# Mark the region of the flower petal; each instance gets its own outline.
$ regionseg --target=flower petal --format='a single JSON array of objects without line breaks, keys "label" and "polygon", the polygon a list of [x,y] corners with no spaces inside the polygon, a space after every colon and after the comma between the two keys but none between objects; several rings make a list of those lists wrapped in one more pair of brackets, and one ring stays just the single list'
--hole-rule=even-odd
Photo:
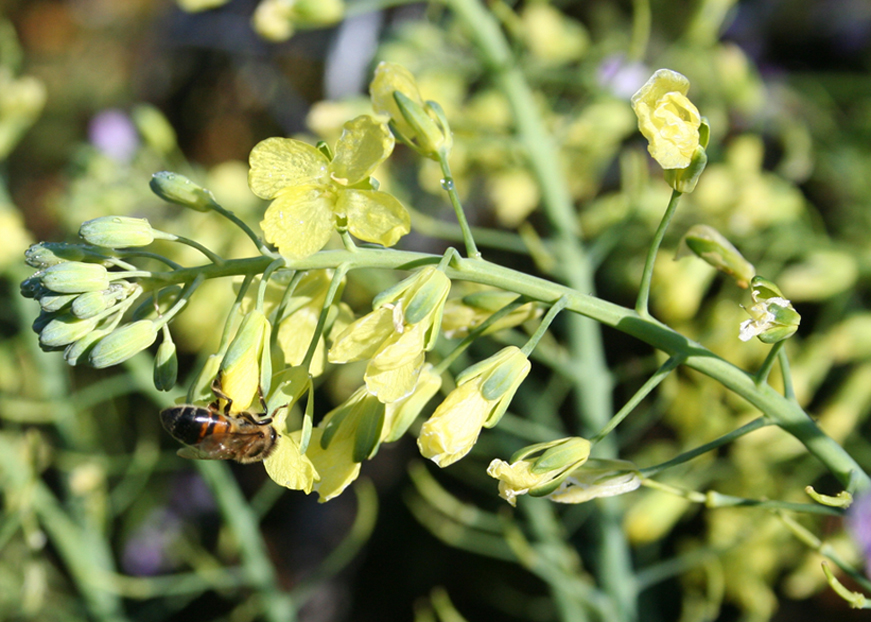
[{"label": "flower petal", "polygon": [[307,494],[311,492],[315,481],[320,479],[318,472],[308,457],[300,453],[299,442],[301,434],[298,430],[289,436],[282,435],[277,444],[273,453],[264,461],[264,465],[270,478],[280,485],[293,490],[303,490]]},{"label": "flower petal", "polygon": [[329,163],[326,157],[315,148],[301,141],[293,139],[273,137],[263,140],[252,149],[249,158],[250,168],[248,180],[251,190],[258,196],[265,199],[274,198],[286,188],[327,181],[328,174],[327,170]]},{"label": "flower petal", "polygon": [[367,115],[361,115],[343,125],[343,132],[336,145],[335,156],[329,167],[331,178],[338,183],[345,185],[353,185],[368,178],[374,171],[392,152],[395,141],[387,126]]},{"label": "flower petal", "polygon": [[369,242],[377,243],[387,247],[393,246],[399,239],[410,231],[410,217],[404,206],[393,196],[382,191],[349,189],[340,193],[336,205],[336,211],[346,214],[349,232],[359,239]]},{"label": "flower petal", "polygon": [[335,340],[329,352],[328,358],[331,363],[345,363],[368,359],[373,357],[386,339],[394,333],[393,312],[392,307],[381,307],[355,321],[344,330]]},{"label": "flower petal", "polygon": [[465,456],[476,443],[482,427],[492,408],[492,403],[482,397],[475,383],[467,383],[452,391],[423,425],[418,440],[418,445],[422,455],[432,460],[441,467],[448,466]]},{"label": "flower petal", "polygon": [[[319,311],[311,306],[304,306],[282,320],[279,326],[277,338],[278,344],[283,353],[285,364],[292,366],[296,366],[301,364],[307,352],[316,328],[319,316]],[[325,342],[323,336],[320,336],[311,364],[311,375],[316,376],[323,374],[325,359]]]},{"label": "flower petal", "polygon": [[261,225],[267,241],[276,245],[282,255],[295,259],[305,258],[321,249],[327,243],[334,228],[334,217],[331,203],[320,186],[309,185],[288,188],[279,194],[267,210]]},{"label": "flower petal", "polygon": [[314,489],[319,493],[319,502],[325,502],[341,494],[347,486],[355,480],[359,474],[361,466],[360,462],[354,462],[352,458],[355,439],[353,434],[338,434],[332,440],[326,450],[321,447],[321,436],[324,430],[320,425],[312,430],[311,438],[306,454],[320,475],[320,481],[315,484]]},{"label": "flower petal", "polygon": [[384,368],[379,366],[377,360],[370,361],[364,374],[367,390],[378,398],[382,403],[389,404],[410,395],[416,387],[420,372],[425,360],[425,355],[421,350],[418,355],[399,366]]}]

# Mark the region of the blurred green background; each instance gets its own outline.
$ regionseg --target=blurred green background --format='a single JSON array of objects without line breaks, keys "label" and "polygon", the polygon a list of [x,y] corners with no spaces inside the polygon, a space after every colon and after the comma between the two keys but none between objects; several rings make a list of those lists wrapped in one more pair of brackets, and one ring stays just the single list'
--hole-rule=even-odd
[{"label": "blurred green background", "polygon": [[[285,42],[264,41],[249,24],[257,1],[239,0],[195,14],[161,0],[3,0],[0,4],[0,233],[0,427],[0,620],[279,620],[289,592],[302,620],[406,620],[426,615],[431,589],[442,585],[468,620],[557,620],[544,582],[518,564],[500,536],[503,521],[513,521],[483,470],[493,455],[508,455],[523,436],[520,416],[483,438],[475,454],[437,480],[417,462],[413,438],[386,448],[362,472],[375,484],[327,503],[276,487],[259,467],[199,465],[178,459],[155,414],[176,396],[156,394],[147,353],[107,372],[65,366],[59,353],[41,353],[30,327],[37,305],[18,296],[18,283],[29,275],[21,254],[32,241],[74,241],[80,222],[109,213],[147,217],[155,226],[193,235],[227,256],[244,256],[246,240],[209,214],[191,213],[161,203],[147,188],[152,173],[170,169],[192,177],[253,226],[265,207],[247,189],[247,153],[263,137],[301,134],[334,140],[343,122],[366,109],[366,86],[377,60],[401,62],[415,74],[426,97],[441,102],[456,134],[455,172],[472,224],[493,229],[479,240],[488,258],[514,266],[549,272],[547,249],[535,251],[548,226],[536,209],[540,195],[515,145],[510,111],[462,26],[439,4],[348,2],[350,19],[327,29],[302,30]],[[655,316],[745,369],[759,364],[767,348],[735,339],[747,296],[698,261],[671,261],[683,231],[697,222],[715,226],[793,301],[802,314],[802,329],[789,345],[799,401],[867,468],[871,468],[867,416],[871,401],[871,174],[871,4],[861,0],[653,1],[492,2],[559,146],[603,298],[632,306],[647,245],[668,200],[669,189],[650,165],[627,99],[657,67],[669,67],[690,77],[692,99],[713,127],[708,165],[696,192],[686,197],[664,246],[654,281]],[[639,567],[661,571],[641,595],[641,620],[859,620],[824,584],[818,560],[771,515],[740,508],[703,512],[682,499],[642,490],[626,497],[624,530]],[[641,465],[653,464],[740,426],[758,414],[707,378],[680,371],[618,433],[623,455]],[[769,427],[664,479],[670,483],[746,496],[800,500],[805,484],[834,494],[836,486],[794,440]],[[458,238],[432,162],[422,163],[400,148],[381,181],[415,211],[408,248],[438,252]],[[207,283],[174,326],[182,360],[180,385],[213,349],[234,293],[227,283]],[[604,338],[620,405],[661,362],[648,348],[608,330]],[[541,417],[569,421],[568,382],[540,367],[515,400],[515,412],[550,409]],[[589,565],[592,505],[558,510],[572,565]],[[321,416],[359,384],[359,369],[334,372],[319,391]],[[857,563],[862,561],[836,519],[802,521]],[[345,297],[359,312],[392,277],[353,281]],[[671,572],[658,563],[677,559]],[[476,517],[463,523],[460,508]]]}]

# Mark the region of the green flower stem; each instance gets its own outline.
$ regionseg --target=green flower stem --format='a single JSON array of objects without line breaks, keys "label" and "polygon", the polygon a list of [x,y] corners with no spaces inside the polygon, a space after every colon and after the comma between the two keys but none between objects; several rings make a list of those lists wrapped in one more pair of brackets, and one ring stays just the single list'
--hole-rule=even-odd
[{"label": "green flower stem", "polygon": [[477,247],[470,227],[464,213],[450,168],[446,152],[442,149],[438,155],[438,160],[443,174],[442,187],[447,193],[455,212],[461,230],[468,258],[480,258],[481,254]]},{"label": "green flower stem", "polygon": [[155,328],[158,329],[166,325],[186,306],[187,302],[199,286],[206,279],[201,273],[195,277],[191,282],[187,284],[180,294],[179,298],[169,310],[154,321]]},{"label": "green flower stem", "polygon": [[710,442],[679,455],[667,461],[657,465],[641,469],[640,472],[643,477],[651,477],[669,468],[689,461],[703,454],[718,448],[744,435],[771,424],[765,417],[760,417]]},{"label": "green flower stem", "polygon": [[340,235],[343,245],[344,249],[350,251],[356,251],[357,247],[347,229],[345,228],[339,230]]},{"label": "green flower stem", "polygon": [[755,374],[755,380],[757,384],[762,384],[766,383],[769,375],[785,343],[785,339],[772,345],[766,358]]},{"label": "green flower stem", "polygon": [[[768,385],[757,385],[753,376],[721,358],[699,344],[652,318],[641,316],[635,311],[549,281],[482,260],[457,259],[446,271],[448,278],[473,282],[515,292],[530,299],[552,304],[565,295],[567,299],[566,309],[628,334],[672,356],[685,356],[684,365],[711,377],[761,410],[774,423],[803,443],[832,473],[844,487],[853,492],[871,489],[871,478],[839,444],[825,434],[798,404],[785,398]],[[334,268],[346,262],[351,269],[364,268],[399,269],[406,270],[426,265],[437,265],[441,259],[439,255],[383,249],[360,249],[353,253],[337,250],[322,251],[302,260],[287,261],[287,267],[296,270]],[[273,261],[269,256],[226,261],[221,267],[213,264],[163,273],[152,273],[149,280],[161,285],[183,282],[201,273],[207,278],[260,273]],[[597,447],[606,443],[606,438]]]},{"label": "green flower stem", "polygon": [[[301,364],[301,366],[310,371],[309,369],[318,345],[319,339],[323,332],[330,309],[333,304],[336,294],[345,278],[349,268],[349,264],[343,263],[336,268],[325,298],[309,347]],[[358,251],[352,251],[353,254]]]},{"label": "green flower stem", "polygon": [[553,321],[560,312],[566,307],[568,300],[564,295],[552,305],[545,316],[540,323],[536,330],[521,350],[525,356],[529,357],[536,346],[547,331]]},{"label": "green flower stem", "polygon": [[[159,254],[145,251],[132,250],[123,251],[123,257],[133,257],[151,259],[158,261],[168,266],[173,269],[178,269],[182,267],[181,265]],[[125,269],[133,270],[137,270],[136,266],[131,266]]]},{"label": "green flower stem", "polygon": [[784,396],[790,400],[795,401],[795,393],[788,358],[785,349],[780,349],[778,353],[779,360],[784,387]]},{"label": "green flower stem", "polygon": [[[444,0],[477,44],[481,58],[512,108],[518,138],[542,194],[542,204],[555,236],[553,248],[561,278],[576,292],[595,293],[594,268],[580,242],[581,230],[573,200],[567,184],[559,147],[539,112],[540,106],[512,53],[510,46],[492,13],[481,0]],[[613,381],[605,359],[600,327],[586,318],[574,316],[568,322],[567,334],[572,363],[586,372],[573,378],[575,406],[582,431],[604,427],[613,413],[611,393]],[[601,503],[600,577],[603,588],[613,601],[620,620],[637,619],[636,595],[633,583],[631,554],[622,529],[619,501],[604,499]],[[596,446],[602,457],[617,457],[617,445],[608,439]]]},{"label": "green flower stem", "polygon": [[256,309],[262,312],[265,298],[266,290],[268,285],[269,279],[274,271],[284,265],[284,260],[280,258],[270,263],[270,264],[264,271],[259,284],[258,293],[256,303]]},{"label": "green flower stem", "polygon": [[112,266],[120,268],[126,271],[136,272],[140,269],[134,265],[124,261],[117,257],[106,257],[106,261],[112,264]]},{"label": "green flower stem", "polygon": [[673,355],[663,363],[653,376],[649,379],[643,385],[600,432],[590,439],[591,443],[595,444],[599,442],[604,438],[620,424],[634,409],[641,401],[645,397],[649,394],[675,369],[680,365],[683,359],[678,355]]},{"label": "green flower stem", "polygon": [[637,313],[644,317],[648,317],[649,313],[648,306],[652,276],[658,251],[670,222],[676,210],[681,194],[678,190],[673,190],[670,200],[655,235],[648,252],[642,276],[635,308]]},{"label": "green flower stem", "polygon": [[527,302],[521,297],[504,306],[491,315],[483,322],[472,330],[452,351],[435,366],[433,371],[436,375],[440,375],[478,338],[492,325],[518,308]]},{"label": "green flower stem", "polygon": [[[412,218],[412,230],[422,235],[451,242],[464,242],[463,230],[455,223],[439,220],[414,209],[410,206],[406,206]],[[471,231],[474,239],[484,247],[527,255],[529,254],[529,249],[521,236],[512,232],[471,226]]]},{"label": "green flower stem", "polygon": [[738,506],[747,507],[756,507],[769,510],[782,510],[832,516],[843,516],[843,511],[838,509],[812,503],[797,503],[766,499],[762,500],[745,498],[722,494],[715,491],[709,491],[704,493],[675,486],[649,479],[642,479],[642,486],[681,497],[695,503],[703,504],[709,508],[734,507]]},{"label": "green flower stem", "polygon": [[228,210],[213,200],[210,205],[211,210],[221,215],[229,220],[243,231],[252,241],[260,253],[265,256],[276,260],[280,255],[269,248],[264,242],[247,224],[236,216],[233,212]]},{"label": "green flower stem", "polygon": [[811,549],[828,558],[860,585],[864,590],[871,591],[871,581],[870,581],[842,558],[832,546],[824,542],[806,528],[800,524],[792,517],[784,512],[780,512],[779,517],[798,539]]},{"label": "green flower stem", "polygon": [[219,265],[225,263],[224,259],[203,245],[196,241],[185,237],[172,234],[165,234],[166,238],[160,238],[178,242],[192,247],[199,251],[214,263]]}]

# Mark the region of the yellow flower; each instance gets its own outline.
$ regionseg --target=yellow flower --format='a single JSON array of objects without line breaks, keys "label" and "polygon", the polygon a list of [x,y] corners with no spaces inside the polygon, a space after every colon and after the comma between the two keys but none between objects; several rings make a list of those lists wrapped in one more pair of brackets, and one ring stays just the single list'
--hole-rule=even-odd
[{"label": "yellow flower", "polygon": [[255,10],[252,19],[252,24],[255,30],[263,37],[271,41],[285,41],[293,35],[296,29],[316,28],[331,25],[341,20],[344,14],[345,9],[343,0],[262,0]]},{"label": "yellow flower", "polygon": [[408,395],[396,401],[386,404],[384,428],[382,435],[382,442],[392,442],[398,440],[407,430],[429,401],[441,388],[442,380],[441,376],[436,374],[431,364],[425,364],[421,370],[413,391]]},{"label": "yellow flower", "polygon": [[300,452],[301,431],[297,430],[289,435],[281,434],[273,452],[264,461],[264,465],[270,478],[278,484],[293,490],[301,490],[309,494],[312,490],[315,483],[320,481],[321,477],[310,458]]},{"label": "yellow flower", "polygon": [[[283,316],[279,319],[277,341],[284,355],[284,360],[287,365],[296,366],[302,363],[311,343],[333,274],[332,270],[315,270],[307,273],[301,278],[291,296],[284,301]],[[326,357],[326,348],[324,335],[318,335],[318,341],[309,371],[315,377],[323,374]]]},{"label": "yellow flower", "polygon": [[683,169],[689,166],[700,144],[700,131],[701,120],[698,110],[686,96],[689,89],[689,80],[680,73],[666,69],[660,69],[631,97],[631,105],[638,118],[639,129],[649,143],[648,149],[651,155],[663,169]]},{"label": "yellow flower", "polygon": [[220,365],[222,390],[233,400],[231,411],[236,412],[247,411],[258,395],[259,389],[263,386],[264,374],[267,379],[271,376],[271,365],[269,347],[271,325],[262,311],[253,310],[246,314]]},{"label": "yellow flower", "polygon": [[439,153],[447,154],[453,145],[451,132],[446,118],[440,106],[434,102],[424,102],[421,96],[414,76],[405,68],[395,63],[381,62],[376,69],[370,88],[373,108],[376,113],[388,115],[397,137],[424,156],[437,160]]},{"label": "yellow flower", "polygon": [[559,486],[570,473],[586,462],[590,454],[591,444],[588,440],[578,437],[570,437],[546,443],[537,444],[523,449],[511,457],[511,464],[496,458],[491,462],[487,470],[488,475],[499,480],[499,495],[513,506],[516,505],[516,497],[528,493],[535,498],[547,495]]},{"label": "yellow flower", "polygon": [[394,140],[387,127],[368,116],[363,115],[346,123],[332,160],[317,149],[301,141],[287,138],[269,138],[257,144],[250,154],[249,186],[256,195],[265,199],[275,199],[267,210],[261,225],[267,241],[275,245],[282,255],[295,259],[305,258],[323,248],[336,228],[345,225],[350,233],[361,240],[391,246],[410,231],[410,215],[398,200],[387,193],[372,189],[369,176],[392,152]]},{"label": "yellow flower", "polygon": [[444,273],[429,265],[382,294],[375,301],[376,309],[352,323],[336,339],[327,357],[331,363],[345,363],[369,359],[364,377],[368,391],[385,403],[393,402],[409,394],[414,388],[425,359],[424,352],[434,346],[441,320],[442,313],[450,288],[450,281]]},{"label": "yellow flower", "polygon": [[326,415],[323,421],[313,430],[307,454],[322,478],[314,487],[319,494],[321,502],[325,502],[341,493],[359,474],[361,462],[375,454],[380,444],[384,427],[385,413],[384,405],[368,392],[364,386],[359,389],[346,401]]},{"label": "yellow flower", "polygon": [[[497,290],[482,290],[457,298],[450,299],[446,302],[442,322],[442,331],[445,336],[450,339],[466,337],[470,332],[485,321],[498,310],[514,301],[519,297],[516,293]],[[482,334],[490,334],[522,324],[528,320],[535,319],[541,315],[541,308],[534,303],[529,302],[518,307],[505,316],[490,325]]]},{"label": "yellow flower", "polygon": [[465,456],[476,443],[482,427],[490,428],[496,425],[508,406],[515,392],[530,370],[531,365],[522,351],[514,346],[508,346],[487,359],[465,370],[457,379],[457,388],[452,391],[423,425],[418,440],[418,445],[422,455],[432,460],[441,467],[448,466]]}]

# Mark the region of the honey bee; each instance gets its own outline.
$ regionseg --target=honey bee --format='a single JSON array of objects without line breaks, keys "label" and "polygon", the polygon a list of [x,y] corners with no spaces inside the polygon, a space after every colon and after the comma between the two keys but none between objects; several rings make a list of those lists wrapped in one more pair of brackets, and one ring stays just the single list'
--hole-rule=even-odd
[{"label": "honey bee", "polygon": [[[161,423],[171,436],[185,445],[177,452],[179,456],[190,459],[225,460],[234,460],[241,463],[251,463],[261,461],[268,457],[275,448],[279,435],[272,425],[273,418],[268,413],[262,391],[260,397],[264,412],[257,414],[247,412],[229,413],[233,401],[222,392],[219,379],[211,384],[216,400],[207,406],[184,404],[163,409],[160,413]],[[226,402],[222,411],[219,407],[221,398]]]}]

